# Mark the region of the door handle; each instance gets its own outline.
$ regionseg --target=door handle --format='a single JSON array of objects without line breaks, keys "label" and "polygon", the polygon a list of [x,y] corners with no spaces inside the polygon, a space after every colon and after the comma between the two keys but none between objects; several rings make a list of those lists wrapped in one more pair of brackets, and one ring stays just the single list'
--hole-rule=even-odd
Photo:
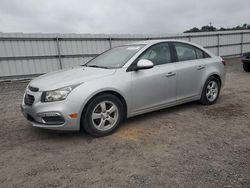
[{"label": "door handle", "polygon": [[171,77],[176,75],[176,73],[170,72],[169,71],[166,75],[166,77]]},{"label": "door handle", "polygon": [[197,70],[201,70],[205,68],[206,67],[201,65],[197,67]]}]

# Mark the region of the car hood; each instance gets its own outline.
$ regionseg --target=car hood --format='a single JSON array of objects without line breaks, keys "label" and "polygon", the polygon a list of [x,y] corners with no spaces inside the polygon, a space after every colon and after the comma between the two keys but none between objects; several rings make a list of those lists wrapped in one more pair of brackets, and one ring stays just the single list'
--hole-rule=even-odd
[{"label": "car hood", "polygon": [[66,69],[54,72],[48,73],[44,75],[38,77],[31,81],[29,85],[33,87],[35,87],[39,88],[39,91],[43,91],[52,90],[60,88],[67,86],[81,83],[96,79],[110,75],[115,73],[116,69],[108,69],[89,67],[78,67],[76,68]]}]

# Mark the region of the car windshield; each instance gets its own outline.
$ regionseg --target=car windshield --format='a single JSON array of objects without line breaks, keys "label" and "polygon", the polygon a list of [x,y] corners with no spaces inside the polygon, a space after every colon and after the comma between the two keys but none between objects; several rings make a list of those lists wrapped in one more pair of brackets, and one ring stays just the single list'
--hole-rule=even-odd
[{"label": "car windshield", "polygon": [[133,56],[144,46],[142,45],[125,45],[127,46],[122,46],[113,48],[105,52],[88,62],[88,63],[84,65],[90,67],[105,68],[120,68]]}]

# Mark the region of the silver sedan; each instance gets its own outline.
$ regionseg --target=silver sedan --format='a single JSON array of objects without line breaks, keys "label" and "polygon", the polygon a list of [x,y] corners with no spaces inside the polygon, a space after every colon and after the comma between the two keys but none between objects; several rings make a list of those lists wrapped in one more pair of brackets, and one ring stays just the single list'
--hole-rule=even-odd
[{"label": "silver sedan", "polygon": [[31,81],[26,89],[21,107],[23,114],[35,127],[58,130],[78,130],[83,129],[93,136],[104,136],[113,132],[117,129],[124,119],[141,114],[188,102],[199,100],[201,104],[208,105],[214,104],[218,98],[225,79],[225,63],[222,58],[214,55],[200,46],[189,42],[174,40],[151,40],[126,45],[113,48],[105,52],[93,59],[85,65],[71,69],[62,70],[43,75]]}]

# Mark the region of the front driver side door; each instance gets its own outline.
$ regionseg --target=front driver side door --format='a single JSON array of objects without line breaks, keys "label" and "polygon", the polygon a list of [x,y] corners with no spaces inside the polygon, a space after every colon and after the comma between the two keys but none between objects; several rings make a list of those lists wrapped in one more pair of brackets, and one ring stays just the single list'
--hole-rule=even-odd
[{"label": "front driver side door", "polygon": [[176,70],[175,63],[172,63],[172,56],[170,52],[170,48],[168,43],[161,43],[152,46],[145,51],[138,59],[137,61],[141,59],[148,59],[154,63],[154,67],[150,69],[141,70],[133,71],[131,75],[132,77],[132,110],[134,114],[138,114],[142,111],[149,110],[153,108],[159,108],[164,104],[172,102],[176,100]]}]

